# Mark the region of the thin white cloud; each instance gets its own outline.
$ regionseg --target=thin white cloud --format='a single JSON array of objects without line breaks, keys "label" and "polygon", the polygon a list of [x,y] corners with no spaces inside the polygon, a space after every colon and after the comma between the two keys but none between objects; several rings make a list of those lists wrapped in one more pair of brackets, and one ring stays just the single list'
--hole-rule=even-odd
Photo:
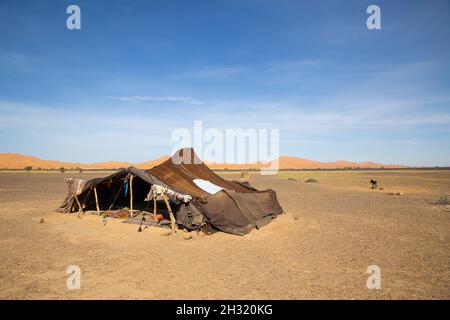
[{"label": "thin white cloud", "polygon": [[176,79],[201,78],[223,78],[238,75],[248,70],[244,67],[222,67],[220,68],[209,68],[197,70],[182,72],[172,75],[171,78]]},{"label": "thin white cloud", "polygon": [[117,100],[125,102],[130,102],[135,103],[152,101],[150,102],[177,102],[195,105],[200,105],[205,103],[203,102],[195,99],[191,97],[185,96],[114,96],[108,98],[112,99]]},{"label": "thin white cloud", "polygon": [[115,108],[109,112],[86,106],[76,108],[60,106],[56,107],[49,107],[41,105],[18,104],[0,101],[0,113],[4,116],[0,117],[0,152],[19,152],[43,157],[49,159],[56,158],[60,160],[88,162],[105,161],[110,159],[125,160],[135,162],[145,161],[170,152],[171,143],[170,139],[172,130],[182,125],[182,119],[177,118],[173,119],[172,115],[158,116],[158,122],[152,116],[133,113],[124,114]]},{"label": "thin white cloud", "polygon": [[[174,143],[170,140],[174,129],[185,128],[192,133],[194,120],[203,120],[203,130],[214,128],[222,131],[226,129],[264,129],[279,128],[283,153],[302,156],[296,152],[297,145],[305,148],[309,145],[341,143],[346,146],[354,148],[353,137],[373,128],[382,135],[389,132],[396,139],[422,139],[424,145],[433,141],[421,136],[420,132],[424,131],[429,135],[450,125],[450,112],[443,110],[439,111],[425,108],[416,108],[411,106],[411,100],[384,100],[367,102],[360,108],[354,107],[351,101],[340,102],[351,106],[336,110],[335,105],[301,106],[291,102],[263,103],[236,101],[212,102],[206,114],[202,108],[197,108],[182,117],[174,117],[172,112],[167,112],[156,115],[146,112],[140,113],[125,113],[119,108],[114,108],[108,111],[84,106],[79,108],[63,107],[47,107],[40,105],[31,105],[0,102],[1,150],[7,152],[18,146],[23,150],[33,147],[29,153],[33,153],[49,150],[45,157],[50,158],[59,153],[64,160],[81,161],[104,161],[110,159],[129,160],[137,162],[153,158],[169,152]],[[387,148],[393,145],[400,146],[399,142],[388,140],[379,140],[380,145]],[[67,118],[76,126],[67,125]],[[333,137],[336,133],[340,136],[339,140]],[[364,148],[359,152],[367,152]],[[373,141],[367,145],[373,145]]]},{"label": "thin white cloud", "polygon": [[414,97],[406,99],[392,99],[380,98],[367,101],[366,97],[357,96],[336,101],[332,99],[319,103],[311,104],[301,104],[293,102],[263,102],[225,101],[209,103],[209,112],[205,114],[191,115],[207,122],[209,126],[220,128],[224,127],[237,128],[278,128],[282,130],[300,133],[309,133],[340,132],[370,128],[376,128],[382,131],[389,130],[414,130],[426,126],[434,126],[436,130],[443,126],[450,125],[450,112],[443,110],[436,110],[425,107],[434,103],[447,103],[450,99],[444,96],[430,99]]},{"label": "thin white cloud", "polygon": [[300,60],[298,61],[276,62],[270,63],[264,72],[268,73],[279,72],[302,71],[302,70],[315,68],[320,66],[324,63],[322,61],[314,60]]},{"label": "thin white cloud", "polygon": [[312,60],[298,60],[296,61],[272,62],[262,68],[251,68],[240,66],[219,67],[215,68],[214,67],[187,71],[171,75],[170,78],[175,79],[205,78],[217,79],[245,75],[257,77],[261,77],[266,75],[279,73],[284,74],[292,72],[297,73],[306,70],[312,70],[321,66],[324,61]]},{"label": "thin white cloud", "polygon": [[2,66],[8,68],[12,68],[16,70],[21,70],[25,68],[30,64],[31,60],[25,55],[19,52],[0,50],[0,66]]}]

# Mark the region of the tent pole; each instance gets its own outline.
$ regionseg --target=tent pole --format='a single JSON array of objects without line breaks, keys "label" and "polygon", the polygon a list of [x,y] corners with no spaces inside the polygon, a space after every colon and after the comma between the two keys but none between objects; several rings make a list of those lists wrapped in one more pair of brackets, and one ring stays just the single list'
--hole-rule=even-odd
[{"label": "tent pole", "polygon": [[79,201],[79,200],[76,194],[74,192],[74,196],[79,208],[78,212],[79,210],[79,212],[81,211],[84,215],[84,212],[80,202]]},{"label": "tent pole", "polygon": [[171,222],[172,230],[174,232],[176,232],[177,228],[176,221],[170,206],[170,204],[166,195],[164,194],[162,194],[162,196],[168,209]]},{"label": "tent pole", "polygon": [[157,216],[156,218],[157,212],[157,205],[156,196],[153,196],[153,206],[154,204],[153,213],[153,217],[156,224],[157,221]]},{"label": "tent pole", "polygon": [[98,201],[98,197],[97,193],[96,186],[93,187],[94,191],[95,199],[96,202],[97,214],[100,215],[100,210]]},{"label": "tent pole", "polygon": [[124,185],[126,180],[124,179],[123,183],[122,184],[117,193],[108,209],[108,211],[111,210],[118,196]]},{"label": "tent pole", "polygon": [[135,176],[131,175],[130,178],[130,218],[134,217],[133,216],[133,177]]}]

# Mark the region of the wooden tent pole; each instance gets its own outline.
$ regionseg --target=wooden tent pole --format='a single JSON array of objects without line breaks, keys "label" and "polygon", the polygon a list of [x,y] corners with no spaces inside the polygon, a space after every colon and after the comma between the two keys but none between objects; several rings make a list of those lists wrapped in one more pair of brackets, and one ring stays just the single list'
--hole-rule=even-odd
[{"label": "wooden tent pole", "polygon": [[130,178],[130,218],[134,217],[133,216],[133,177],[135,176],[131,175]]},{"label": "wooden tent pole", "polygon": [[157,203],[156,196],[153,196],[153,206],[154,204],[153,213],[153,217],[156,224],[157,221]]},{"label": "wooden tent pole", "polygon": [[[84,214],[84,212],[80,202],[79,201],[79,200],[76,194],[74,194],[75,199],[78,205],[79,209],[78,211]],[[80,214],[78,214],[78,217],[80,217]]]},{"label": "wooden tent pole", "polygon": [[98,197],[97,193],[96,186],[93,187],[94,191],[95,198],[96,204],[97,214],[100,215],[100,210],[98,201]]},{"label": "wooden tent pole", "polygon": [[171,220],[172,230],[174,232],[176,232],[177,228],[176,221],[170,206],[170,204],[166,195],[164,194],[162,194],[162,196],[169,212],[170,220]]}]

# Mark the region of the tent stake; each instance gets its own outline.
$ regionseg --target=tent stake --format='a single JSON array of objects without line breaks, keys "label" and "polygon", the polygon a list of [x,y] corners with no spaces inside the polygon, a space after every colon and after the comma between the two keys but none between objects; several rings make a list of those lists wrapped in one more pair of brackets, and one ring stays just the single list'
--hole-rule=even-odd
[{"label": "tent stake", "polygon": [[131,175],[130,178],[130,218],[134,217],[133,216],[133,177],[135,176]]},{"label": "tent stake", "polygon": [[170,204],[166,195],[164,194],[162,194],[162,196],[168,209],[171,222],[172,230],[173,232],[177,232],[177,227],[175,218],[171,209]]},{"label": "tent stake", "polygon": [[96,186],[92,187],[94,188],[95,201],[96,201],[97,214],[100,215],[100,210],[98,201],[98,197],[97,193]]}]

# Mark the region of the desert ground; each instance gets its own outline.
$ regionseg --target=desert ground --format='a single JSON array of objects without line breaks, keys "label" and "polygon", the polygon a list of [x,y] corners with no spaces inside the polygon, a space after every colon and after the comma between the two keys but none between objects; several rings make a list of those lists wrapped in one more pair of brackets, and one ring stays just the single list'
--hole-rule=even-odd
[{"label": "desert ground", "polygon": [[[70,173],[0,172],[0,298],[5,299],[425,299],[450,299],[450,212],[448,206],[430,204],[444,194],[450,192],[450,171],[443,170],[403,171],[317,171],[283,172],[273,176],[250,175],[250,181],[256,188],[274,188],[285,213],[265,227],[242,237],[219,233],[208,236],[195,235],[188,241],[179,234],[164,236],[166,229],[151,227],[137,233],[137,227],[112,218],[104,225],[98,216],[87,214],[80,219],[74,214],[63,214],[55,212],[67,192],[64,177],[81,177],[90,178],[108,173]],[[81,270],[81,290],[68,290],[66,268],[77,264]],[[369,290],[366,285],[368,265],[378,265],[381,271],[381,289]],[[377,179],[382,190],[371,190],[368,183],[371,178]],[[220,173],[228,179],[238,179],[239,173]],[[305,183],[308,178],[318,179],[318,183]],[[402,195],[387,195],[391,192]]]}]

